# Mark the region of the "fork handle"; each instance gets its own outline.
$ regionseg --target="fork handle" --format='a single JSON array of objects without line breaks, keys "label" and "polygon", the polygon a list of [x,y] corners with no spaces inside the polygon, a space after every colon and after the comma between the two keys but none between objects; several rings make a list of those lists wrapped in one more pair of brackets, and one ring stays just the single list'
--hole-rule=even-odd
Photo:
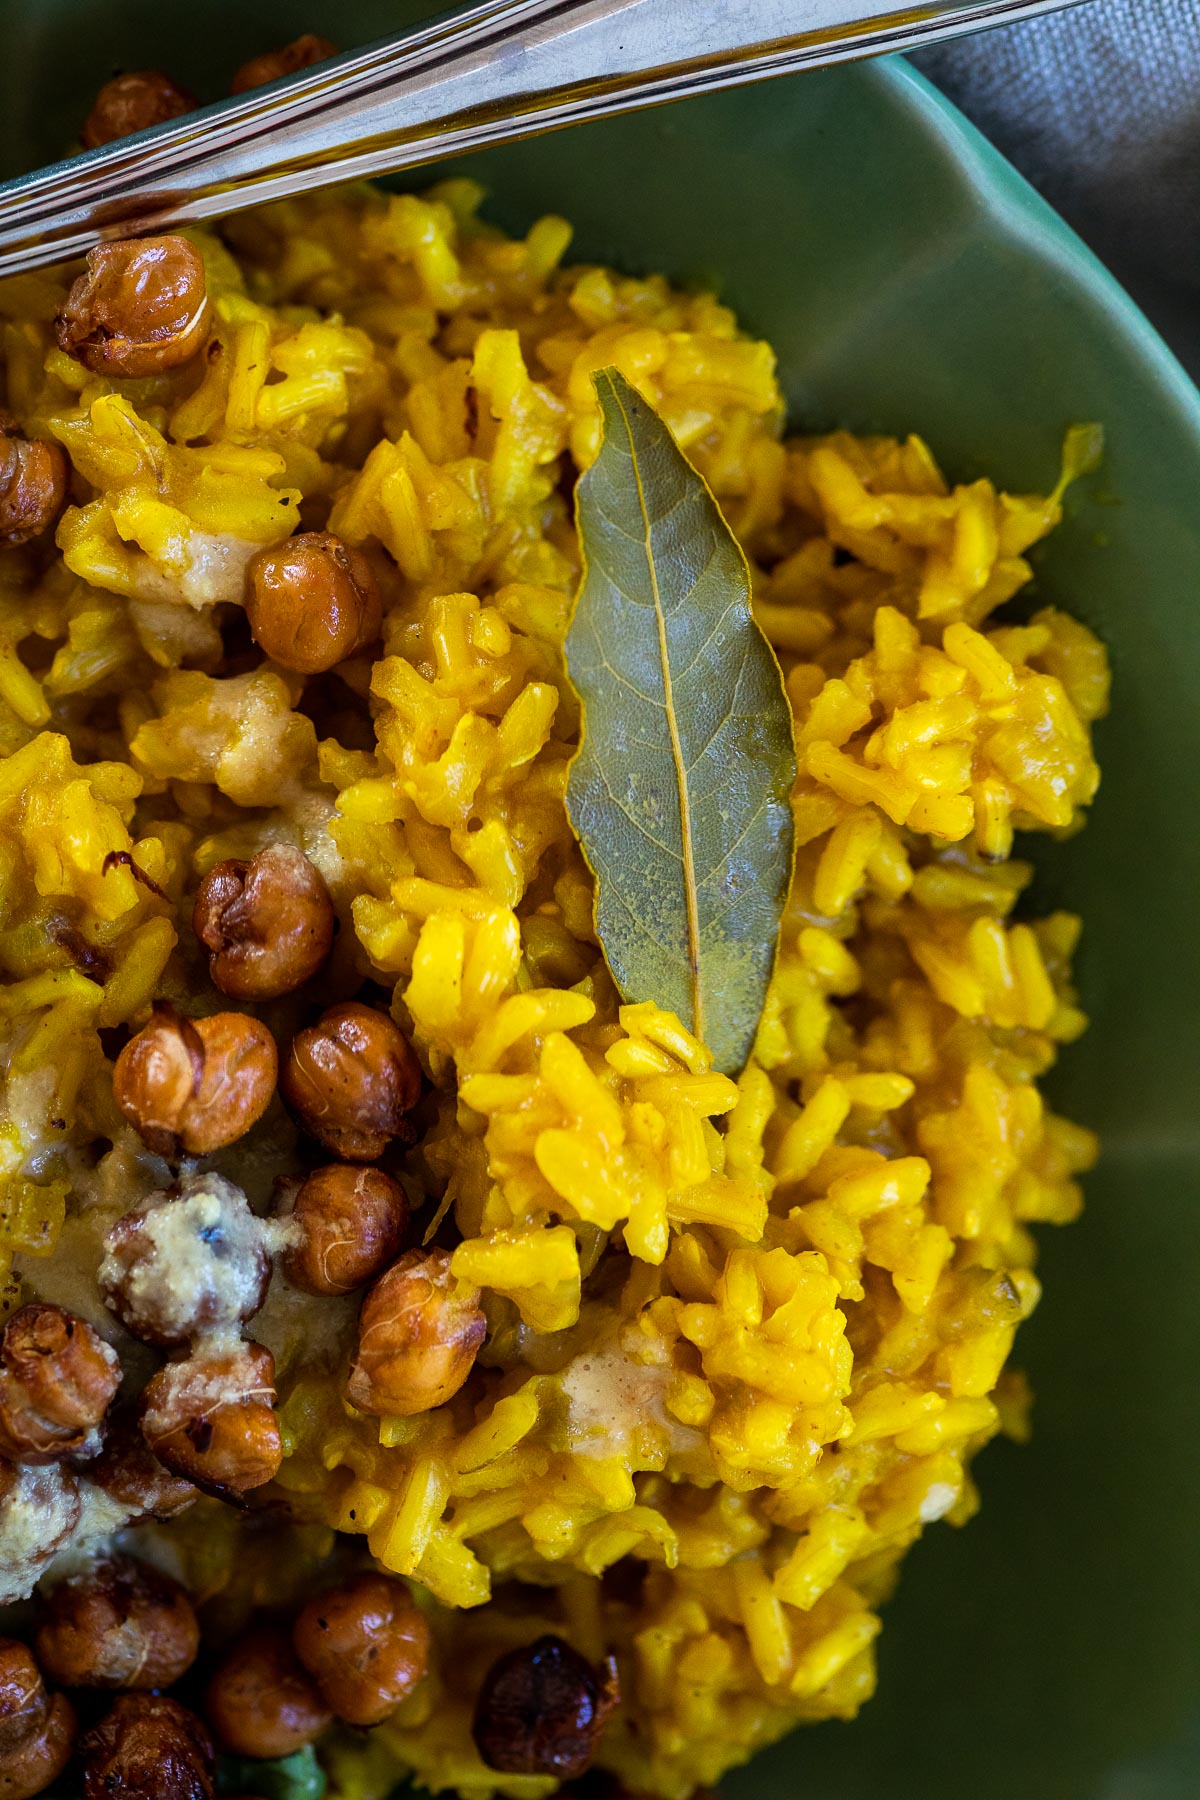
[{"label": "fork handle", "polygon": [[791,71],[923,44],[952,34],[1045,13],[1080,0],[927,0],[913,7],[890,0],[482,0],[468,9],[411,32],[21,178],[0,190],[0,276],[78,255],[102,239],[155,232],[338,182],[381,175],[515,137]]}]

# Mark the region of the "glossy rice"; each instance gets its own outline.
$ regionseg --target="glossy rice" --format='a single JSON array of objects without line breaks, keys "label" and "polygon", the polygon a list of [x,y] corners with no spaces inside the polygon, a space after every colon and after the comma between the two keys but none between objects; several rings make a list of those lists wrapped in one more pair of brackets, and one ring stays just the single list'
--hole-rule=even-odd
[{"label": "glossy rice", "polygon": [[[457,180],[422,198],[358,192],[270,209],[203,236],[215,335],[203,363],[155,380],[97,380],[55,347],[50,326],[68,279],[35,274],[0,285],[8,404],[28,431],[60,439],[76,471],[54,558],[23,550],[0,558],[0,1018],[6,1070],[0,1131],[0,1236],[13,1271],[5,1294],[56,1298],[114,1329],[93,1287],[100,1239],[117,1214],[166,1178],[112,1105],[112,1056],[158,995],[198,1013],[221,1008],[188,922],[197,881],[219,859],[295,842],[325,874],[341,923],[321,1002],[376,984],[415,1043],[432,1084],[424,1139],[407,1161],[422,1231],[452,1245],[455,1276],[483,1288],[490,1338],[466,1387],[434,1413],[378,1421],[341,1399],[357,1302],[297,1298],[279,1275],[253,1334],[275,1350],[286,1455],[277,1483],[296,1519],[268,1530],[207,1499],[162,1531],[170,1556],[226,1630],[254,1605],[302,1599],[336,1529],[411,1583],[435,1630],[433,1670],[389,1725],[324,1748],[343,1795],[381,1795],[400,1765],[430,1787],[538,1798],[554,1783],[485,1769],[469,1738],[473,1694],[498,1653],[552,1630],[593,1658],[616,1651],[625,1699],[597,1758],[634,1791],[682,1797],[803,1720],[852,1716],[874,1689],[874,1638],[903,1553],[927,1525],[973,1515],[972,1457],[995,1433],[1025,1434],[1029,1394],[1006,1363],[1017,1326],[1037,1304],[1034,1227],[1074,1219],[1094,1138],[1047,1109],[1035,1084],[1085,1024],[1070,983],[1075,917],[1016,918],[1031,866],[1011,857],[1014,830],[1072,833],[1098,787],[1090,728],[1108,702],[1105,654],[1088,629],[1049,606],[998,624],[993,614],[1029,581],[1028,551],[1059,521],[1065,478],[1043,496],[948,484],[920,438],[787,437],[774,357],[716,298],[565,261],[571,229],[551,216],[514,241],[479,223],[477,189]],[[737,1082],[654,1000],[622,1006],[595,940],[590,879],[563,807],[579,719],[561,648],[580,565],[569,488],[598,448],[592,370],[612,363],[638,386],[708,481],[751,560],[758,618],[780,656],[796,720],[798,860],[776,972],[751,1063]],[[245,561],[298,528],[326,528],[389,556],[383,652],[308,681],[263,661],[238,623]],[[296,1137],[278,1102],[246,1142],[205,1161],[265,1203],[274,1176],[296,1167]],[[167,902],[106,859],[130,851]],[[268,1012],[281,1037],[302,1021],[296,1002]],[[62,919],[97,953],[81,968]]]}]

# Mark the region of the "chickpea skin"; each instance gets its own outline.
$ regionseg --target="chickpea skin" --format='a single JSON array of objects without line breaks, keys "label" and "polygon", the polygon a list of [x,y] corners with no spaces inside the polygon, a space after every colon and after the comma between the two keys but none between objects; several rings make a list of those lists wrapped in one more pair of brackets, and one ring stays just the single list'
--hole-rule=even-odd
[{"label": "chickpea skin", "polygon": [[394,1136],[411,1143],[415,1135],[409,1117],[420,1095],[421,1077],[418,1059],[400,1029],[386,1012],[356,1002],[330,1007],[314,1025],[303,1030],[294,1038],[280,1077],[281,1093],[305,1130],[339,1158],[353,1162],[376,1161]]},{"label": "chickpea skin", "polygon": [[233,1352],[166,1365],[153,1376],[143,1392],[141,1411],[142,1430],[150,1450],[166,1468],[209,1491],[244,1493],[271,1481],[282,1460],[282,1441],[275,1412],[274,1357],[263,1346],[247,1340]]},{"label": "chickpea skin", "polygon": [[245,1134],[266,1110],[276,1086],[278,1059],[274,1041],[265,1025],[244,1013],[224,1012],[197,1020],[185,1019],[170,1007],[157,1002],[151,1022],[124,1046],[116,1061],[113,1078],[114,1100],[151,1150],[165,1156],[206,1154],[233,1142]]},{"label": "chickpea skin", "polygon": [[132,1409],[124,1409],[109,1423],[102,1452],[88,1467],[88,1479],[112,1501],[128,1513],[132,1522],[150,1518],[167,1521],[191,1506],[198,1497],[198,1488],[170,1471],[150,1452]]},{"label": "chickpea skin", "polygon": [[215,1751],[207,1728],[196,1714],[166,1695],[124,1694],[117,1699],[104,1719],[80,1739],[84,1800],[206,1800],[213,1800],[215,1789]]},{"label": "chickpea skin", "polygon": [[149,1689],[172,1686],[192,1664],[199,1649],[199,1627],[189,1597],[180,1583],[129,1556],[115,1555],[57,1583],[42,1596],[41,1617],[33,1640],[38,1659],[45,1672],[62,1686],[119,1689]]},{"label": "chickpea skin", "polygon": [[283,667],[304,675],[328,671],[379,637],[382,615],[378,583],[368,557],[329,532],[306,532],[255,554],[246,566],[244,604],[252,635],[265,654]]},{"label": "chickpea skin", "polygon": [[312,33],[305,33],[284,47],[252,57],[240,66],[233,78],[230,91],[235,95],[248,91],[326,60],[337,53],[335,45],[327,39]]},{"label": "chickpea skin", "polygon": [[61,1694],[49,1695],[29,1649],[13,1639],[0,1638],[0,1800],[31,1800],[60,1776],[71,1757],[77,1729],[75,1712],[69,1700]]},{"label": "chickpea skin", "polygon": [[23,1307],[9,1319],[0,1338],[0,1454],[15,1462],[42,1464],[100,1449],[97,1431],[120,1384],[121,1370],[117,1354],[84,1319],[57,1306],[38,1302]]},{"label": "chickpea skin", "polygon": [[215,985],[227,996],[240,1001],[264,1001],[292,992],[317,973],[327,957],[333,941],[335,914],[328,888],[314,864],[294,846],[270,845],[248,861],[229,859],[216,864],[200,883],[193,912],[193,929],[209,955],[209,973]]},{"label": "chickpea skin", "polygon": [[311,1674],[335,1715],[346,1723],[366,1728],[387,1719],[423,1678],[428,1667],[430,1642],[429,1627],[402,1580],[369,1572],[346,1586],[315,1597],[302,1609],[293,1628],[293,1643],[300,1661]]},{"label": "chickpea skin", "polygon": [[577,1778],[590,1766],[596,1743],[620,1697],[615,1664],[610,1658],[600,1671],[557,1636],[548,1635],[500,1657],[488,1673],[479,1693],[471,1732],[482,1760],[491,1768],[507,1774],[553,1776],[565,1781]]},{"label": "chickpea skin", "polygon": [[251,1633],[235,1645],[220,1664],[208,1687],[204,1709],[222,1745],[233,1754],[260,1759],[284,1758],[312,1742],[331,1722],[333,1714],[296,1654],[286,1630],[267,1627]]},{"label": "chickpea skin", "polygon": [[92,373],[117,378],[144,378],[168,372],[192,359],[207,342],[210,322],[203,262],[199,252],[185,237],[173,235],[104,243],[88,252],[85,273],[76,279],[54,324],[58,345]]},{"label": "chickpea skin", "polygon": [[442,1405],[458,1392],[468,1377],[486,1333],[486,1320],[479,1306],[480,1290],[452,1275],[449,1252],[411,1250],[379,1279],[366,1295],[359,1321],[357,1352],[346,1385],[346,1396],[358,1410],[380,1416],[411,1416]]},{"label": "chickpea skin", "polygon": [[0,409],[0,547],[17,547],[49,531],[65,503],[69,465],[65,450],[56,441],[27,438],[12,415]]},{"label": "chickpea skin", "polygon": [[301,1234],[285,1255],[284,1270],[294,1285],[311,1294],[323,1296],[343,1295],[369,1282],[396,1257],[402,1247],[408,1224],[409,1206],[401,1185],[379,1169],[340,1163],[317,1169],[304,1181],[296,1195],[291,1217]]},{"label": "chickpea skin", "polygon": [[161,70],[147,69],[119,74],[100,88],[81,134],[84,149],[92,149],[176,118],[194,109],[197,103],[196,99]]},{"label": "chickpea skin", "polygon": [[164,1348],[179,1345],[206,1331],[239,1327],[256,1314],[265,1300],[271,1276],[271,1259],[266,1228],[253,1212],[243,1192],[231,1182],[212,1172],[179,1181],[174,1189],[150,1195],[115,1222],[104,1240],[105,1253],[98,1270],[98,1283],[106,1303],[135,1337]]}]

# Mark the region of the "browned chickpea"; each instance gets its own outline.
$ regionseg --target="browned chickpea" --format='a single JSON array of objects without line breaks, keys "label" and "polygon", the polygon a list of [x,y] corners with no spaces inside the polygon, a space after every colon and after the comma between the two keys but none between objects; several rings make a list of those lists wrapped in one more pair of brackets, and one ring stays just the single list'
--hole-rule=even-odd
[{"label": "browned chickpea", "polygon": [[11,415],[0,409],[0,547],[20,546],[50,529],[64,505],[69,467],[64,448],[55,441],[27,438]]},{"label": "browned chickpea", "polygon": [[305,1129],[337,1156],[351,1162],[375,1161],[394,1136],[411,1143],[415,1135],[409,1117],[420,1095],[421,1073],[414,1051],[388,1013],[356,1002],[330,1007],[315,1024],[296,1034],[280,1078],[281,1092]]},{"label": "browned chickpea", "polygon": [[209,972],[214,983],[224,994],[241,1001],[263,1001],[290,993],[316,974],[330,952],[336,919],[328,889],[319,871],[303,853],[291,845],[271,845],[247,861],[231,859],[217,863],[200,884],[193,913],[193,929],[209,954]]},{"label": "browned chickpea", "polygon": [[198,1716],[168,1696],[129,1693],[118,1698],[104,1719],[80,1739],[84,1800],[200,1800],[213,1800],[215,1789],[215,1758],[211,1736]]},{"label": "browned chickpea", "polygon": [[336,47],[328,39],[312,33],[305,33],[284,47],[252,57],[240,66],[233,78],[230,91],[235,95],[248,91],[326,60],[336,54]]},{"label": "browned chickpea", "polygon": [[284,1267],[290,1281],[310,1294],[325,1296],[343,1295],[371,1280],[396,1257],[403,1243],[409,1219],[408,1201],[400,1185],[380,1169],[335,1163],[314,1171],[301,1185],[293,1205],[292,1218],[302,1234],[285,1255]]},{"label": "browned chickpea", "polygon": [[149,69],[119,74],[101,87],[82,131],[84,149],[92,149],[186,114],[197,105],[196,99],[161,70]]},{"label": "browned chickpea", "polygon": [[249,1340],[230,1353],[165,1365],[147,1384],[141,1402],[142,1430],[151,1451],[166,1467],[204,1489],[242,1493],[263,1485],[274,1477],[282,1459],[282,1442],[275,1412],[274,1358],[264,1347]]},{"label": "browned chickpea", "polygon": [[121,1367],[116,1353],[85,1320],[59,1307],[39,1302],[26,1305],[11,1317],[0,1336],[0,1454],[16,1462],[45,1463],[99,1449],[98,1429],[121,1381]]},{"label": "browned chickpea", "polygon": [[35,1636],[35,1649],[43,1670],[62,1686],[125,1689],[148,1689],[172,1686],[193,1663],[199,1647],[199,1627],[188,1595],[179,1583],[128,1556],[113,1556],[57,1583],[42,1595],[41,1617]]},{"label": "browned chickpea", "polygon": [[272,1271],[267,1229],[252,1211],[242,1190],[212,1172],[183,1179],[171,1190],[146,1197],[116,1222],[104,1240],[105,1254],[98,1268],[98,1282],[105,1301],[132,1334],[151,1344],[169,1347],[188,1341],[204,1331],[235,1327],[251,1319],[264,1303]]},{"label": "browned chickpea", "polygon": [[253,1632],[238,1642],[221,1663],[208,1686],[205,1711],[221,1743],[229,1751],[242,1756],[264,1759],[283,1758],[304,1747],[331,1723],[332,1713],[294,1651],[290,1636],[285,1630],[268,1627]]},{"label": "browned chickpea", "polygon": [[248,1015],[228,1011],[197,1020],[185,1019],[168,1006],[157,1003],[151,1022],[122,1048],[114,1068],[113,1092],[117,1105],[151,1149],[164,1156],[203,1155],[236,1141],[263,1115],[274,1092],[279,1064],[274,1041],[265,1025]]},{"label": "browned chickpea", "polygon": [[347,1397],[359,1410],[381,1416],[411,1416],[444,1404],[464,1385],[486,1334],[486,1320],[479,1306],[480,1290],[452,1275],[450,1253],[439,1249],[409,1251],[375,1283],[366,1296],[360,1316],[356,1354],[346,1386]]},{"label": "browned chickpea", "polygon": [[366,1727],[385,1720],[424,1677],[428,1666],[430,1641],[429,1627],[402,1580],[367,1572],[348,1585],[316,1597],[305,1606],[294,1623],[293,1642],[300,1661],[311,1674],[335,1715],[346,1723]]},{"label": "browned chickpea", "polygon": [[88,1467],[88,1479],[129,1514],[131,1521],[151,1518],[166,1521],[190,1507],[198,1496],[198,1488],[170,1471],[151,1453],[132,1410],[124,1410],[110,1421],[102,1452]]},{"label": "browned chickpea", "polygon": [[33,1658],[25,1646],[11,1639],[0,1639],[0,1800],[31,1800],[62,1773],[72,1754],[77,1726],[73,1707],[64,1695],[49,1696]]},{"label": "browned chickpea", "polygon": [[507,1774],[553,1776],[563,1781],[578,1778],[589,1767],[599,1735],[620,1698],[615,1665],[610,1658],[600,1673],[561,1638],[547,1635],[500,1657],[488,1673],[478,1696],[471,1734],[482,1759],[489,1767]]},{"label": "browned chickpea", "polygon": [[70,1468],[62,1464],[47,1465],[13,1464],[0,1459],[0,1607],[27,1597],[51,1561],[70,1542],[83,1513],[78,1480]]},{"label": "browned chickpea", "polygon": [[246,566],[244,604],[252,635],[265,654],[284,667],[306,675],[326,671],[376,640],[381,628],[381,601],[376,577],[367,557],[329,532],[306,532],[255,554]]},{"label": "browned chickpea", "polygon": [[104,243],[88,252],[86,272],[75,281],[54,324],[59,347],[96,375],[137,378],[162,374],[190,360],[206,344],[210,323],[203,260],[188,239],[174,235]]}]

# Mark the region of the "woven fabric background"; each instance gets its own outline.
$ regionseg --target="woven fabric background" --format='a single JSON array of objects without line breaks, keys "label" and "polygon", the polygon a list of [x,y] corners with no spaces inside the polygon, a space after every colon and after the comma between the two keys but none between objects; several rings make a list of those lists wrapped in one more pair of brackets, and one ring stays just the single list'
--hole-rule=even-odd
[{"label": "woven fabric background", "polygon": [[1195,376],[1200,376],[1200,0],[1085,0],[1084,4],[1026,24],[999,28],[926,51],[912,60],[951,97],[1066,217],[1138,300]]}]

